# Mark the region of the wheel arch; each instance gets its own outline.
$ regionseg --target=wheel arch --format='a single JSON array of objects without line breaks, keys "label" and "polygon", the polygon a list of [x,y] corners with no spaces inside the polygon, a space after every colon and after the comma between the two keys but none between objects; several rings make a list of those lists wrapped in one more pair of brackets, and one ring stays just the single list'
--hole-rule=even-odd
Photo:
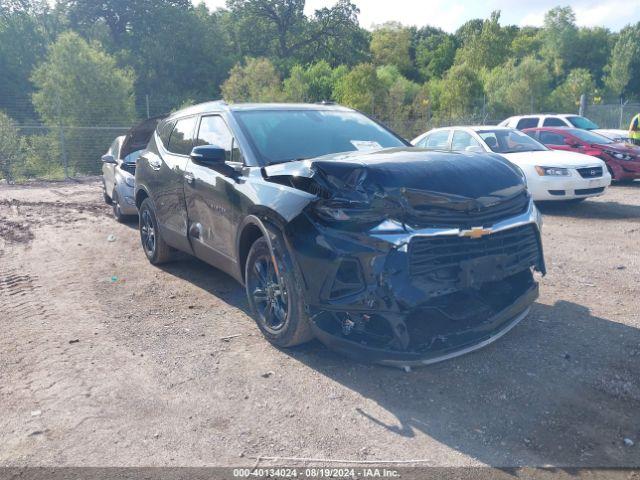
[{"label": "wheel arch", "polygon": [[135,203],[138,210],[140,210],[140,208],[144,199],[151,197],[150,196],[146,190],[146,189],[142,188],[138,188],[135,193]]}]

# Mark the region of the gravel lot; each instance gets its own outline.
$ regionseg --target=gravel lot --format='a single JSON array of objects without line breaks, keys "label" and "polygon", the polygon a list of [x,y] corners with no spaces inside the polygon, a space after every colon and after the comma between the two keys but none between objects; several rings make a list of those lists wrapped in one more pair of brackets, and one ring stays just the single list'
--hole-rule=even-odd
[{"label": "gravel lot", "polygon": [[[501,340],[484,349],[455,360],[407,372],[389,368],[359,364],[332,353],[316,342],[287,352],[274,349],[262,337],[248,314],[243,290],[231,278],[196,260],[184,260],[159,269],[149,265],[139,245],[137,226],[116,224],[102,200],[98,179],[77,182],[0,186],[0,465],[137,466],[253,466],[257,456],[357,460],[425,460],[424,466],[640,466],[640,184],[612,187],[606,196],[577,205],[545,206],[544,246],[549,275],[542,279],[541,295],[530,316]],[[303,465],[303,461],[266,461],[260,465]]]}]

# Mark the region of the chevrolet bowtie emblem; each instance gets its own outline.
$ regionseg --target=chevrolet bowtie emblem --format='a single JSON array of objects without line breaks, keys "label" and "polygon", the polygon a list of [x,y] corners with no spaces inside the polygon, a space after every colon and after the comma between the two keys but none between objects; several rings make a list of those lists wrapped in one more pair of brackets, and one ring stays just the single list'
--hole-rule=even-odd
[{"label": "chevrolet bowtie emblem", "polygon": [[483,237],[483,236],[492,234],[494,232],[490,229],[486,229],[482,227],[473,227],[469,230],[464,230],[460,231],[459,236],[471,238],[475,239]]}]

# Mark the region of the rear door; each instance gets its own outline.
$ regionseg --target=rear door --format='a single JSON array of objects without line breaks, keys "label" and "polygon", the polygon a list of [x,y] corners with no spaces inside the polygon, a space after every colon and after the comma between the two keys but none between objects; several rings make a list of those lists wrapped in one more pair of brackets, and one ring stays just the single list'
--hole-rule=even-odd
[{"label": "rear door", "polygon": [[[232,271],[236,261],[235,246],[235,238],[238,225],[241,221],[244,202],[242,195],[236,188],[236,184],[241,180],[240,174],[230,167],[222,166],[215,169],[189,160],[185,180],[185,196],[189,220],[189,235],[194,252],[201,258],[227,271]],[[224,149],[227,161],[243,162],[242,156],[232,132],[221,115],[211,114],[202,117],[196,134],[195,145],[214,145]]]},{"label": "rear door", "polygon": [[190,153],[193,147],[194,134],[198,116],[191,116],[178,119],[169,136],[166,148],[160,148],[161,162],[156,162],[154,167],[156,180],[154,203],[156,208],[156,214],[165,239],[171,245],[182,250],[191,251],[187,232],[188,224],[184,192],[184,176]]},{"label": "rear door", "polygon": [[[115,169],[117,165],[109,163],[104,163],[102,169],[103,173],[103,177],[105,185],[105,189],[108,195],[112,197],[115,186]],[[119,162],[119,158],[120,142],[118,137],[111,145],[106,154],[112,155],[116,162]]]}]

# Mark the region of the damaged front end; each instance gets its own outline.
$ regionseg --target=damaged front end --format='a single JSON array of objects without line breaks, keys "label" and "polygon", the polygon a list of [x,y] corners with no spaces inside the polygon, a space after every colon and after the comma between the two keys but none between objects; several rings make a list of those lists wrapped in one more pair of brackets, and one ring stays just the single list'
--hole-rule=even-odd
[{"label": "damaged front end", "polygon": [[367,154],[351,154],[337,159],[309,161],[265,170],[266,178],[315,194],[317,198],[303,213],[288,223],[285,232],[303,281],[307,311],[317,338],[331,348],[358,359],[399,366],[434,363],[481,347],[500,337],[525,317],[539,290],[533,272],[545,272],[540,235],[540,216],[529,196],[520,174],[512,165],[491,155],[444,154],[411,149],[396,149]]}]

